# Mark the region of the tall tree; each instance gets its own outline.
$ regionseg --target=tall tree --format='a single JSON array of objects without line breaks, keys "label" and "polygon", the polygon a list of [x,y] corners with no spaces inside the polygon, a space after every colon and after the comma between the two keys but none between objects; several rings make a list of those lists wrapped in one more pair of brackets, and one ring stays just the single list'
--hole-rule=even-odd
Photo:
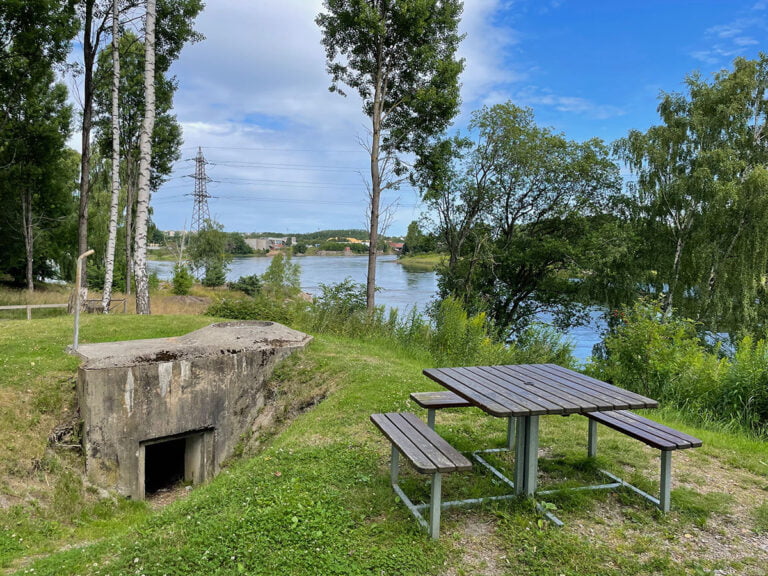
[{"label": "tall tree", "polygon": [[70,132],[71,107],[66,104],[67,92],[63,84],[54,84],[51,70],[48,83],[41,82],[30,88],[6,126],[5,135],[11,139],[8,147],[0,155],[0,162],[7,160],[8,164],[3,176],[2,187],[9,192],[1,196],[16,197],[16,201],[6,205],[4,213],[9,220],[8,229],[17,231],[23,241],[25,266],[24,271],[25,286],[31,293],[34,289],[35,272],[45,269],[35,265],[35,256],[39,253],[36,244],[40,238],[49,235],[67,214],[72,198],[72,190],[62,175],[67,174],[65,144]]},{"label": "tall tree", "polygon": [[686,79],[687,93],[662,94],[658,110],[663,122],[644,133],[633,131],[617,145],[637,177],[637,186],[654,252],[647,255],[646,266],[655,270],[655,290],[664,294],[664,310],[670,314],[674,306],[709,329],[719,331],[760,331],[758,307],[768,305],[764,277],[768,260],[768,239],[764,232],[768,226],[768,131],[765,124],[768,117],[768,56],[761,54],[757,60],[736,59],[732,70],[722,70],[709,82],[696,73]]},{"label": "tall tree", "polygon": [[470,313],[486,312],[502,337],[524,326],[542,311],[552,313],[560,325],[571,324],[582,306],[580,297],[589,282],[571,282],[575,276],[592,280],[590,273],[618,253],[602,231],[613,219],[605,214],[611,200],[620,190],[619,168],[611,161],[607,147],[600,141],[574,142],[535,124],[532,112],[508,103],[484,108],[474,114],[470,127],[471,139],[458,137],[436,144],[420,163],[417,182],[428,205],[434,208],[439,220],[438,231],[449,253],[448,263],[439,271],[440,296],[460,298]]},{"label": "tall tree", "polygon": [[226,281],[226,273],[233,258],[232,254],[227,252],[228,235],[223,231],[223,227],[220,223],[210,220],[206,220],[203,227],[189,239],[188,256],[193,270],[201,272],[203,285],[213,287],[223,285]]},{"label": "tall tree", "polygon": [[[78,4],[82,22],[82,38],[83,60],[82,66],[83,80],[81,128],[81,160],[78,227],[78,255],[88,250],[88,207],[90,188],[91,135],[93,108],[93,76],[95,63],[102,36],[105,33],[110,12],[109,7],[112,0],[80,0]],[[85,286],[87,276],[83,273],[81,280]]]},{"label": "tall tree", "polygon": [[[203,37],[193,29],[194,19],[203,7],[202,0],[186,0],[182,2],[171,0],[147,0],[147,7],[145,23],[145,101],[144,116],[140,137],[139,181],[134,238],[134,274],[136,281],[136,309],[139,314],[150,314],[148,275],[146,256],[151,185],[152,137],[155,120],[155,98],[154,85],[156,66],[161,71],[166,73],[186,42],[199,40]],[[155,28],[156,21],[160,23],[156,32]]]},{"label": "tall tree", "polygon": [[411,153],[419,154],[427,141],[445,130],[457,112],[460,103],[458,78],[464,63],[456,58],[456,51],[461,38],[457,29],[464,4],[458,0],[324,0],[324,11],[315,20],[322,30],[328,71],[332,78],[331,91],[345,96],[341,83],[356,91],[362,99],[364,114],[370,118],[370,140],[366,146],[370,160],[370,238],[366,294],[368,311],[372,311],[375,305],[376,254],[379,234],[381,194],[384,190],[397,187],[406,171],[401,155]]},{"label": "tall tree", "polygon": [[139,148],[140,153],[134,258],[134,270],[136,282],[136,314],[151,314],[149,293],[148,274],[146,262],[147,238],[147,230],[149,214],[150,186],[150,172],[152,151],[151,146],[151,136],[154,128],[155,114],[155,33],[156,5],[155,0],[147,0],[147,5],[145,23],[145,36],[144,87],[145,101]]},{"label": "tall tree", "polygon": [[113,0],[112,9],[112,77],[111,98],[111,126],[112,148],[111,185],[111,200],[110,204],[107,247],[105,257],[105,276],[102,300],[103,313],[108,313],[110,307],[114,269],[117,232],[118,211],[120,194],[120,134],[119,111],[120,67],[119,45],[120,41],[119,28],[119,7],[118,0]]},{"label": "tall tree", "polygon": [[0,267],[17,280],[23,277],[28,288],[33,289],[33,277],[52,272],[49,265],[54,259],[37,258],[39,241],[56,233],[62,225],[68,204],[66,195],[71,193],[63,176],[68,173],[65,164],[71,158],[65,151],[64,143],[69,132],[70,109],[66,104],[66,89],[54,83],[54,69],[65,60],[71,38],[76,34],[73,3],[65,1],[34,0],[29,2],[0,2],[0,197],[5,208],[2,215],[6,232],[0,242]]},{"label": "tall tree", "polygon": [[[125,240],[119,262],[132,262],[133,222],[138,185],[139,143],[144,107],[143,78],[145,45],[132,33],[126,32],[121,35],[118,49],[120,54],[119,117],[119,135],[121,179],[121,189],[125,192],[120,202],[124,214],[120,223]],[[156,119],[152,139],[152,151],[150,185],[152,193],[164,182],[171,172],[173,163],[179,158],[182,141],[181,127],[172,112],[173,96],[176,84],[156,67],[155,88]],[[113,151],[114,137],[113,117],[111,113],[113,88],[113,50],[110,46],[99,55],[98,66],[95,76],[95,117],[94,124],[97,146],[105,158]],[[131,292],[131,266],[124,270],[126,294]],[[94,246],[98,254],[100,246]]]}]

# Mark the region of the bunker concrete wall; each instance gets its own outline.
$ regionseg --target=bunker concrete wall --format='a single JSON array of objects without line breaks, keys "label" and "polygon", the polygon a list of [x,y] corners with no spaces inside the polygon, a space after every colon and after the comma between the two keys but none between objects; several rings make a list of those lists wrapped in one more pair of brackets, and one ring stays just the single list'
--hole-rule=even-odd
[{"label": "bunker concrete wall", "polygon": [[279,361],[309,343],[311,337],[278,324],[240,322],[213,325],[177,339],[161,339],[82,346],[77,352],[85,359],[78,373],[78,394],[88,475],[95,483],[117,489],[120,493],[139,499],[144,497],[144,475],[143,446],[167,438],[190,436],[195,437],[196,455],[191,458],[197,469],[186,474],[191,478],[208,479],[218,472],[222,462],[231,455],[237,444],[267,400],[265,384]]}]

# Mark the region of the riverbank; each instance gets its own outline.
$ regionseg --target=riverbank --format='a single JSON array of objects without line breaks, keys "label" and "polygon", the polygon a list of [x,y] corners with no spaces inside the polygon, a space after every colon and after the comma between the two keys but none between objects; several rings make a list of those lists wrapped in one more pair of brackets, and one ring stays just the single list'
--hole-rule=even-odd
[{"label": "riverbank", "polygon": [[419,254],[413,255],[402,256],[398,258],[398,263],[405,267],[424,270],[435,271],[440,264],[445,260],[446,256],[443,254]]}]

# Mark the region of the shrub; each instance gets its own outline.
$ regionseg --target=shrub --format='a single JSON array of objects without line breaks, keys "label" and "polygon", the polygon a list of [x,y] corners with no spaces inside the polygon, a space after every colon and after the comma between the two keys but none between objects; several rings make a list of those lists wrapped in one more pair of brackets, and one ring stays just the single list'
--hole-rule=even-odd
[{"label": "shrub", "polygon": [[739,344],[733,360],[729,365],[723,376],[718,398],[714,401],[716,413],[726,414],[746,427],[761,433],[768,432],[768,343],[764,340],[755,341],[750,337],[746,337]]},{"label": "shrub", "polygon": [[172,280],[172,292],[177,295],[188,295],[194,283],[194,278],[189,269],[185,264],[177,263],[174,267],[174,272]]},{"label": "shrub", "polygon": [[717,355],[706,350],[699,337],[696,323],[690,320],[662,314],[659,301],[643,301],[639,302],[619,315],[621,319],[604,339],[605,355],[597,359],[591,367],[598,377],[622,387],[693,412],[704,410],[714,414],[713,401],[719,393],[721,371],[728,361],[718,359]]},{"label": "shrub", "polygon": [[242,276],[235,282],[230,282],[228,286],[230,290],[238,290],[249,296],[253,297],[261,292],[262,284],[259,275],[251,275],[247,276]]},{"label": "shrub", "polygon": [[224,298],[213,303],[206,311],[206,315],[214,316],[238,320],[253,320],[272,321],[287,325],[293,324],[299,311],[299,303],[290,301],[279,301],[261,294],[253,298],[236,299]]},{"label": "shrub", "polygon": [[222,261],[211,261],[206,266],[205,273],[201,282],[203,286],[210,287],[214,287],[223,286],[226,282],[226,264]]},{"label": "shrub", "polygon": [[290,257],[282,254],[277,254],[272,259],[269,266],[262,276],[262,281],[266,290],[278,297],[288,297],[296,295],[300,290],[300,274],[301,270],[299,264],[292,263]]}]

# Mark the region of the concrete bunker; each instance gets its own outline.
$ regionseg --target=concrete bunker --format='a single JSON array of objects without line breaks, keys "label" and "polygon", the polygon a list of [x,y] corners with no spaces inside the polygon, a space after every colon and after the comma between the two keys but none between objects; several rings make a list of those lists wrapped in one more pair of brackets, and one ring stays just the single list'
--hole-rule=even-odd
[{"label": "concrete bunker", "polygon": [[222,462],[229,457],[268,400],[267,381],[279,361],[296,350],[303,349],[311,340],[310,336],[273,322],[226,322],[212,325],[180,337],[81,345],[76,352],[84,359],[78,373],[77,394],[82,421],[87,474],[93,482],[137,499],[179,481],[198,484],[210,479],[219,471]]}]

